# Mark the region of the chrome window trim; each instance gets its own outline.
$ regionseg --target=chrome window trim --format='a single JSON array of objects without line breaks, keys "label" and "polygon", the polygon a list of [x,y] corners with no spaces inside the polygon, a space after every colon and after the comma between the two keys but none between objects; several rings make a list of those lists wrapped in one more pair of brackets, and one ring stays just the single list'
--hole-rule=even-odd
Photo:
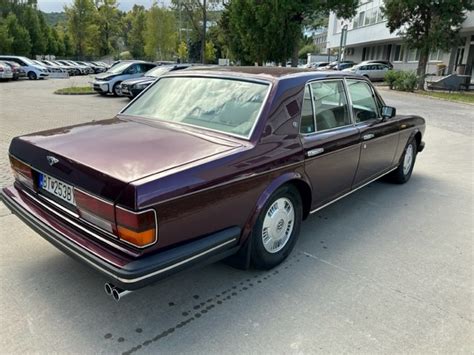
[{"label": "chrome window trim", "polygon": [[[242,78],[230,75],[218,75],[195,73],[189,73],[178,75],[180,74],[166,74],[158,78],[144,90],[133,100],[126,105],[118,114],[123,116],[141,118],[180,125],[214,132],[250,141],[254,133],[255,129],[261,118],[263,110],[266,108],[270,94],[273,91],[274,85],[272,81],[253,78]],[[267,91],[263,100],[252,127],[247,136],[237,134],[190,124],[174,121],[160,119],[155,117],[135,116],[124,113],[135,101],[139,97],[154,86],[159,80],[166,78],[187,78],[185,77],[200,78],[210,78],[228,80],[241,81],[266,85],[268,86]]]},{"label": "chrome window trim", "polygon": [[[346,128],[355,126],[352,113],[352,102],[349,97],[346,87],[345,80],[345,76],[340,78],[318,79],[311,79],[305,84],[308,85],[313,82],[332,81],[342,81],[345,95],[346,95],[347,105],[350,106],[349,114],[351,122],[350,124],[345,125],[319,131],[317,129],[316,114],[313,103],[313,112],[315,124],[316,131],[311,133],[300,133],[301,136],[305,137],[309,137],[323,133],[326,133]],[[311,84],[310,87],[311,89]],[[311,93],[312,95],[312,90]],[[313,101],[313,96],[312,99]]]}]

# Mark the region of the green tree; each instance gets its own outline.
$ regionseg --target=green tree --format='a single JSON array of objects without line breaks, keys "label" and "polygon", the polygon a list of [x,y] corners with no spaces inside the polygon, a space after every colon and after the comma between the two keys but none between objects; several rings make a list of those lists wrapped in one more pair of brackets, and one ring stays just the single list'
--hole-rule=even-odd
[{"label": "green tree", "polygon": [[65,6],[65,11],[67,16],[68,32],[73,44],[75,55],[82,58],[86,55],[90,55],[96,52],[99,34],[99,28],[96,22],[97,10],[94,4],[93,0],[75,0],[71,6]]},{"label": "green tree", "polygon": [[177,51],[178,58],[179,58],[182,63],[186,62],[188,58],[188,48],[185,42],[183,40],[179,45]]},{"label": "green tree", "polygon": [[306,44],[300,49],[298,55],[300,59],[306,59],[308,53],[315,54],[319,54],[320,52],[319,48],[317,47],[313,44]]},{"label": "green tree", "polygon": [[386,0],[383,9],[384,15],[387,19],[387,26],[391,33],[398,31],[397,34],[403,37],[408,47],[420,51],[417,72],[419,79],[418,85],[419,89],[424,89],[424,77],[426,72],[426,68],[430,52],[437,50],[448,50],[453,46],[458,44],[460,39],[459,32],[469,10],[474,10],[474,2],[471,0],[440,0],[436,1],[416,0]]},{"label": "green tree", "polygon": [[157,58],[163,60],[172,58],[176,47],[176,24],[173,12],[165,8],[158,7],[156,1],[147,13],[146,18],[145,41],[145,55],[152,60]]},{"label": "green tree", "polygon": [[44,32],[47,27],[44,21],[44,19],[40,12],[30,6],[25,6],[23,16],[21,17],[21,21],[22,25],[26,28],[29,34],[31,41],[31,56],[34,57],[37,55],[45,54],[47,47],[47,34]]},{"label": "green tree", "polygon": [[144,42],[145,32],[146,12],[143,6],[134,5],[131,11],[126,14],[125,19],[125,34],[126,44],[131,54],[135,58],[143,58],[145,53],[144,54],[145,40]]},{"label": "green tree", "polygon": [[331,10],[339,17],[350,17],[354,15],[358,4],[358,0],[330,0],[326,1],[306,0],[232,0],[226,5],[220,25],[225,36],[225,42],[229,44],[230,51],[234,53],[234,56],[246,62],[257,62],[261,64],[267,61],[281,62],[284,66],[287,59],[291,57],[293,66],[297,66],[298,54],[304,27],[313,18],[317,18]]},{"label": "green tree", "polygon": [[213,42],[211,41],[206,41],[205,50],[205,62],[208,63],[214,63],[216,59],[216,50]]},{"label": "green tree", "polygon": [[100,39],[98,43],[98,51],[100,55],[108,55],[116,49],[118,48],[118,38],[120,34],[120,13],[118,9],[116,0],[96,0],[97,12],[97,22]]},{"label": "green tree", "polygon": [[11,52],[16,55],[31,56],[31,42],[29,33],[25,27],[21,26],[15,14],[11,13],[6,17],[6,27],[7,25],[9,35],[14,39],[11,45]]},{"label": "green tree", "polygon": [[6,21],[2,18],[0,16],[0,53],[2,53],[7,54],[12,52],[12,46],[14,39],[15,38],[10,35]]}]

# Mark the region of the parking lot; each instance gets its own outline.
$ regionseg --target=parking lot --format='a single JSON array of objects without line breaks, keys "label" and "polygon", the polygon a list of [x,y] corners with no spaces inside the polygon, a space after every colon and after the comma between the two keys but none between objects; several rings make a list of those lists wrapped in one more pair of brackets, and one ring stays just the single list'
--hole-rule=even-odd
[{"label": "parking lot", "polygon": [[[66,256],[33,232],[0,203],[0,323],[0,352],[5,353],[174,353],[378,353],[471,353],[474,347],[473,208],[473,136],[474,106],[449,102],[381,89],[382,96],[402,114],[415,113],[427,118],[426,149],[417,159],[412,178],[405,186],[376,182],[315,214],[303,223],[300,238],[290,258],[276,269],[266,272],[236,270],[222,262],[181,273],[130,295],[116,304],[103,291],[104,279],[97,273]],[[0,187],[12,183],[7,154],[9,142],[14,136],[41,130],[111,117],[130,101],[125,98],[101,97],[97,95],[71,96],[53,95],[55,89],[72,85],[83,86],[92,78],[80,78],[0,83]]]}]

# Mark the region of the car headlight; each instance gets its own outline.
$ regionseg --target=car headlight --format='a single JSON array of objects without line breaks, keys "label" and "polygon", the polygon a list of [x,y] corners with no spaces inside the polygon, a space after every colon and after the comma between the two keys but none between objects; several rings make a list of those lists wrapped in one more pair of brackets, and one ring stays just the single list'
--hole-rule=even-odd
[{"label": "car headlight", "polygon": [[142,90],[149,86],[151,84],[147,83],[144,83],[140,84],[135,84],[133,87],[136,89]]}]

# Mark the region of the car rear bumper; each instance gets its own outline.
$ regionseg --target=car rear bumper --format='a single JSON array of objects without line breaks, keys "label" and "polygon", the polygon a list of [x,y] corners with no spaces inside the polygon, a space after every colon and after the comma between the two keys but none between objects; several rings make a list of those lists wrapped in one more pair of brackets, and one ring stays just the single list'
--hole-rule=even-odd
[{"label": "car rear bumper", "polygon": [[79,232],[73,226],[69,226],[52,215],[48,215],[43,208],[40,215],[34,213],[41,206],[33,206],[35,201],[15,187],[1,189],[0,198],[10,210],[41,236],[62,251],[79,261],[90,266],[100,272],[114,285],[125,290],[134,290],[155,282],[183,269],[200,264],[211,263],[224,258],[233,254],[239,249],[238,242],[241,231],[239,227],[232,227],[173,248],[164,251],[134,259],[130,259],[121,263],[111,259],[117,256],[112,252],[108,255],[103,252],[99,255],[92,252],[86,248],[92,241],[82,236],[83,244],[80,238],[70,238]]}]

